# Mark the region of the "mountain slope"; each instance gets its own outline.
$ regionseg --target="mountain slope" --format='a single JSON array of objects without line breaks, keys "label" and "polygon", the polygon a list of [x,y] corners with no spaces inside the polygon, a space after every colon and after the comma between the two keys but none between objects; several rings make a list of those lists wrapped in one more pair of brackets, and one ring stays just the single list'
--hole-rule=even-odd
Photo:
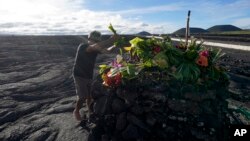
[{"label": "mountain slope", "polygon": [[[190,34],[206,33],[207,33],[209,32],[204,29],[195,27],[191,27],[190,30]],[[178,30],[174,32],[173,33],[173,34],[184,35],[186,32],[186,28],[182,28]]]},{"label": "mountain slope", "polygon": [[214,26],[213,26],[207,29],[207,31],[211,32],[212,33],[220,32],[235,31],[239,31],[243,30],[235,26],[231,25],[216,25]]}]

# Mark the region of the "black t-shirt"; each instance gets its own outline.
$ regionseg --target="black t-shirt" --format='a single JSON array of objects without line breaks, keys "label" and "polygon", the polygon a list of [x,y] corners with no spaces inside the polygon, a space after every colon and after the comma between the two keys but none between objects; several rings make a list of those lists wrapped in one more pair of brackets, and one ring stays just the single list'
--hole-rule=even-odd
[{"label": "black t-shirt", "polygon": [[96,59],[98,52],[86,52],[86,48],[90,45],[86,44],[80,44],[78,47],[76,55],[75,60],[73,71],[73,75],[75,76],[82,77],[88,79],[92,79],[93,77],[93,72]]}]

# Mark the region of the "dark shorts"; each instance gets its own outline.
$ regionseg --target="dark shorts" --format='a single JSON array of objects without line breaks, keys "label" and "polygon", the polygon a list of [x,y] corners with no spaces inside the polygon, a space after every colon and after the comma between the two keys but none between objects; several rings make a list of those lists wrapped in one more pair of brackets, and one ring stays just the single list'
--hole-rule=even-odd
[{"label": "dark shorts", "polygon": [[76,89],[76,93],[79,98],[82,99],[80,98],[85,98],[90,97],[90,89],[92,81],[91,79],[87,79],[82,77],[74,76],[74,80]]}]

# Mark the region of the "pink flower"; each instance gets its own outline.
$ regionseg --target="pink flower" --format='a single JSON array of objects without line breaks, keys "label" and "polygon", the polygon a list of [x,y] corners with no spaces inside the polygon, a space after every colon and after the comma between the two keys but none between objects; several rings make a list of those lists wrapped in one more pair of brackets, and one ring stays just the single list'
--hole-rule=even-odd
[{"label": "pink flower", "polygon": [[209,55],[209,51],[207,50],[203,50],[205,51],[202,51],[198,54],[201,56],[203,56],[208,57]]},{"label": "pink flower", "polygon": [[114,67],[118,67],[118,68],[122,67],[122,64],[117,63],[117,61],[115,60],[110,64]]},{"label": "pink flower", "polygon": [[153,49],[154,54],[156,54],[160,52],[161,50],[160,46],[154,46]]}]

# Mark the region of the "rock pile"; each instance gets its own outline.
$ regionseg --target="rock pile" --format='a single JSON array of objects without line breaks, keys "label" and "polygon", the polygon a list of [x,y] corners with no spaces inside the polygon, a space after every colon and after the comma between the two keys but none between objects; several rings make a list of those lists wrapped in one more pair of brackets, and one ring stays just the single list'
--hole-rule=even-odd
[{"label": "rock pile", "polygon": [[223,91],[209,91],[205,93],[182,93],[179,98],[174,97],[177,95],[170,90],[162,89],[151,89],[139,88],[135,90],[131,90],[124,88],[118,88],[114,89],[108,88],[102,85],[101,81],[95,81],[93,85],[92,95],[94,99],[94,103],[92,108],[93,112],[89,120],[97,125],[93,129],[89,137],[89,140],[97,141],[121,141],[132,140],[151,141],[174,140],[219,140],[227,138],[227,130],[226,110],[227,104],[224,99],[224,98],[219,95]]}]

